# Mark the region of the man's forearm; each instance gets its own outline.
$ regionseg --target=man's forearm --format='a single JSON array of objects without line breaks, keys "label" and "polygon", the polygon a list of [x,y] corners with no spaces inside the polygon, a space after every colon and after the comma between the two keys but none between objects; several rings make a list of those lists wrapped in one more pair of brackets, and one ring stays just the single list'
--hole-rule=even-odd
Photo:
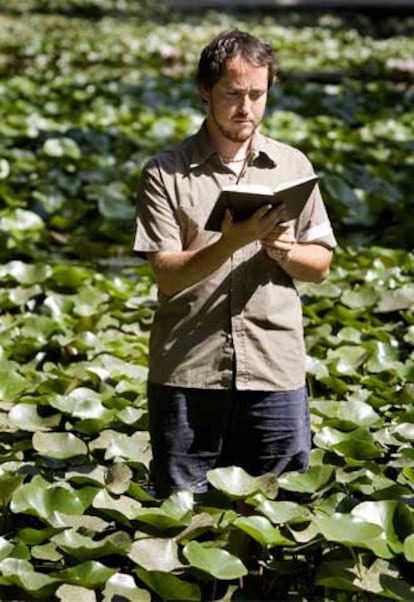
[{"label": "man's forearm", "polygon": [[192,251],[170,252],[160,252],[148,254],[148,258],[152,266],[159,289],[165,294],[170,296],[204,279],[226,262],[232,255],[233,249],[221,239],[204,248]]},{"label": "man's forearm", "polygon": [[220,239],[208,246],[194,251],[185,250],[178,252],[159,252],[148,254],[148,258],[152,265],[159,289],[165,294],[170,296],[204,279],[227,261],[236,250],[264,236],[274,228],[274,224],[280,218],[281,208],[271,209],[268,205],[259,209],[248,219],[242,222],[233,222],[230,212],[226,212],[222,226],[222,235]]},{"label": "man's forearm", "polygon": [[327,278],[329,273],[332,256],[331,250],[319,244],[305,243],[297,243],[292,246],[287,257],[270,251],[267,252],[271,258],[277,261],[282,268],[295,280],[309,282],[320,282]]}]

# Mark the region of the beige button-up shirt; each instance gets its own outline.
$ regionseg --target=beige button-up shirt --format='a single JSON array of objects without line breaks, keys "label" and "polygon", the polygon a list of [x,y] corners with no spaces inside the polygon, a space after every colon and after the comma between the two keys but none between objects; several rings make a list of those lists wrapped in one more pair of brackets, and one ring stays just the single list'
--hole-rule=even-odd
[{"label": "beige button-up shirt", "polygon": [[[305,352],[303,334],[301,301],[294,282],[276,261],[270,259],[257,241],[238,250],[219,268],[203,280],[169,297],[160,292],[150,338],[149,379],[153,383],[197,388],[255,390],[293,390],[305,384]],[[144,166],[137,201],[137,218],[134,248],[141,256],[148,252],[199,249],[213,242],[222,234],[204,230],[204,225],[222,187],[235,182],[236,175],[223,164],[210,143],[204,124],[199,132],[152,159]],[[253,141],[251,158],[242,182],[266,184],[275,187],[283,182],[312,174],[312,166],[300,151],[257,133]],[[335,246],[335,239],[317,186],[295,224],[297,241],[318,243],[331,247]]]}]

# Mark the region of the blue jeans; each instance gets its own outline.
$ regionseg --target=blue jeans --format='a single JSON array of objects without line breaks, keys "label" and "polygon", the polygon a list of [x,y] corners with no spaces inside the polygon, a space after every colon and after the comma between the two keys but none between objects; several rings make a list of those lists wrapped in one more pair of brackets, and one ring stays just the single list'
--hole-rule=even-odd
[{"label": "blue jeans", "polygon": [[149,428],[153,455],[152,470],[155,488],[159,496],[164,497],[175,491],[189,489],[199,493],[207,491],[208,487],[206,472],[214,468],[235,465],[240,466],[251,475],[256,476],[268,472],[278,475],[285,471],[297,470],[302,471],[307,468],[311,441],[308,401],[305,387],[294,391],[261,391],[209,390],[166,386],[148,383]]}]

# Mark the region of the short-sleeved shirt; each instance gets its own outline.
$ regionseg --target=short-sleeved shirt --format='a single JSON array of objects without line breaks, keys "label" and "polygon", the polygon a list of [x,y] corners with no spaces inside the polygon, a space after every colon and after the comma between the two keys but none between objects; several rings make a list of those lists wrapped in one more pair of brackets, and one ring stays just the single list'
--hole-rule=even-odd
[{"label": "short-sleeved shirt", "polygon": [[[305,384],[305,353],[300,296],[293,280],[263,249],[258,240],[238,250],[221,266],[201,281],[170,296],[160,293],[151,331],[149,353],[149,381],[160,384],[208,389],[271,390],[294,390]],[[144,167],[137,199],[137,218],[134,248],[141,256],[151,252],[176,252],[201,249],[216,241],[221,234],[203,228],[222,187],[236,182],[236,175],[224,165],[210,142],[205,123],[197,133],[151,159]],[[313,174],[313,169],[307,158],[298,149],[256,133],[252,142],[249,162],[242,183],[261,183],[274,188],[284,182]],[[294,224],[297,241],[318,243],[332,248],[335,244],[335,238],[317,185]]]}]

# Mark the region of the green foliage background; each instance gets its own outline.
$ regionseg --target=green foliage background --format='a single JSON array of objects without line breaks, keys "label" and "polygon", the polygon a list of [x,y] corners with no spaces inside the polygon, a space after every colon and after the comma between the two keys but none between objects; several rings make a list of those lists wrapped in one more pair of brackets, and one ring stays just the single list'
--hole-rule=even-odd
[{"label": "green foliage background", "polygon": [[[413,16],[406,15],[279,11],[190,11],[184,14],[148,3],[104,1],[8,0],[0,11],[0,466],[0,595],[2,600],[187,600],[413,600],[414,374],[413,189]],[[329,281],[319,286],[302,286],[314,447],[308,473],[254,479],[235,468],[210,472],[211,494],[195,499],[188,491],[160,502],[151,495],[145,388],[148,334],[156,299],[151,273],[133,256],[134,194],[144,160],[162,147],[194,131],[204,116],[192,78],[200,48],[218,31],[237,25],[262,37],[274,46],[280,61],[280,81],[272,91],[263,131],[302,148],[314,162],[340,244]],[[238,499],[248,504],[249,513],[241,513]]]}]

